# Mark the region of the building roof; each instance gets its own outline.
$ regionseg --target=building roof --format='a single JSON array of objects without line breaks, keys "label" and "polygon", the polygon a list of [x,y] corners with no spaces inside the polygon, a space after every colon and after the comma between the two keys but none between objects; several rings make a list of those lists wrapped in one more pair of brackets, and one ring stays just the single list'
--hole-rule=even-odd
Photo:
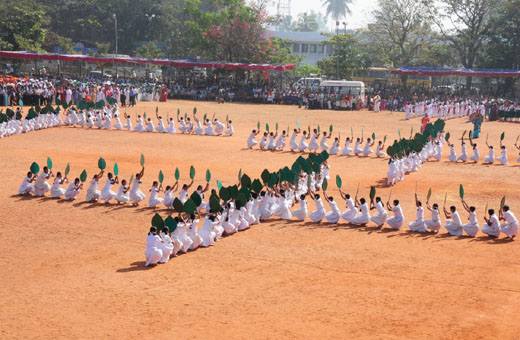
[{"label": "building roof", "polygon": [[324,35],[319,32],[293,32],[273,31],[268,32],[278,38],[282,39],[286,39],[294,41],[317,42],[327,41],[331,39]]}]

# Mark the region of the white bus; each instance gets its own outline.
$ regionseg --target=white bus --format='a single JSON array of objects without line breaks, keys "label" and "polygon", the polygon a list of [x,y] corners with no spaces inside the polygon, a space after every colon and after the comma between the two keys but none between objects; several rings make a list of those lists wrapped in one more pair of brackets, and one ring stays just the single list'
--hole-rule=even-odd
[{"label": "white bus", "polygon": [[326,80],[321,82],[320,88],[325,95],[332,94],[336,94],[347,95],[360,96],[364,104],[365,98],[365,86],[363,82],[359,81],[334,80]]}]

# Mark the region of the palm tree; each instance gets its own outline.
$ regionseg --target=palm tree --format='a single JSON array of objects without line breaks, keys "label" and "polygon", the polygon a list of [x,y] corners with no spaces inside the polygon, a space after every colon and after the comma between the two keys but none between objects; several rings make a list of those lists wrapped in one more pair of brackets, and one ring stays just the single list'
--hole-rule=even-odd
[{"label": "palm tree", "polygon": [[333,20],[338,21],[346,17],[347,14],[351,14],[350,6],[352,5],[353,0],[322,0],[323,6],[326,7],[326,15],[327,17],[331,16]]}]

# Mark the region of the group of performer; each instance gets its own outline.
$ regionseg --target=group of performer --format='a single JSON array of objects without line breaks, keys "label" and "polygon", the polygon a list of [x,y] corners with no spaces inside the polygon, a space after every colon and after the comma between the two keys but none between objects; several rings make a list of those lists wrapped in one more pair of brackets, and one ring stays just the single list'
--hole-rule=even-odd
[{"label": "group of performer", "polygon": [[405,116],[407,120],[414,118],[426,116],[430,118],[440,118],[445,120],[454,118],[469,117],[475,113],[479,113],[484,117],[486,114],[486,102],[482,101],[476,101],[468,99],[442,101],[434,99],[431,100],[411,102],[405,105]]},{"label": "group of performer", "polygon": [[14,116],[6,122],[0,123],[0,138],[2,138],[38,130],[43,129],[58,127],[62,124],[62,122],[59,115],[54,114],[50,113],[43,113],[31,119],[16,119],[16,116],[21,114],[20,108],[18,108]]},{"label": "group of performer", "polygon": [[[220,122],[217,117],[210,120],[208,117],[202,122],[194,113],[192,118],[186,116],[177,118],[175,121],[173,117],[167,117],[165,122],[162,116],[156,114],[156,123],[149,117],[138,115],[133,126],[132,117],[124,112],[125,125],[121,121],[119,107],[115,104],[111,106],[107,106],[101,110],[81,110],[77,111],[73,109],[68,110],[66,117],[64,121],[65,125],[92,128],[96,127],[100,129],[104,129],[109,130],[113,128],[117,130],[124,130],[139,132],[153,132],[174,134],[179,132],[183,134],[190,134],[214,136],[226,135],[231,137],[234,133],[234,129],[231,119],[224,123]],[[179,124],[176,129],[176,123]]]},{"label": "group of performer", "polygon": [[[332,134],[326,131],[322,131],[320,139],[320,132],[315,128],[311,135],[305,130],[298,129],[293,129],[289,142],[289,147],[292,152],[305,152],[307,151],[311,153],[327,151],[330,155],[353,156],[361,156],[366,157],[374,153],[373,147],[376,143],[370,138],[357,138],[354,143],[354,137],[346,137],[343,148],[341,146],[340,137],[335,137],[330,147],[328,143],[332,138]],[[262,131],[252,130],[247,140],[247,147],[250,149],[258,145],[261,150],[280,151],[285,149],[287,145],[286,140],[288,133],[284,130],[278,135],[278,131],[274,132],[265,131],[259,143],[256,138]],[[387,157],[386,153],[383,151],[385,146],[383,141],[379,141],[376,147],[375,155],[378,157]],[[352,149],[351,144],[355,145]]]}]

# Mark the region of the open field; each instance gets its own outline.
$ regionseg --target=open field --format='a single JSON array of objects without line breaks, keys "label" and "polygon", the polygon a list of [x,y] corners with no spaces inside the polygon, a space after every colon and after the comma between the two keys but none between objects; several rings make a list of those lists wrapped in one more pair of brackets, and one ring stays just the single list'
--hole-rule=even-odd
[{"label": "open field", "polygon": [[[247,136],[258,122],[294,128],[297,117],[303,126],[320,124],[326,130],[331,122],[344,139],[352,126],[356,135],[376,133],[378,139],[387,133],[389,142],[396,138],[398,127],[407,136],[412,126],[418,131],[420,119],[405,121],[403,113],[308,111],[289,106],[202,103],[171,101],[167,103],[141,103],[128,113],[154,112],[157,104],[161,113],[191,112],[195,104],[200,115],[215,112],[222,121],[228,113],[238,133],[231,137],[145,134],[63,127],[0,139],[0,201],[2,206],[0,236],[0,297],[0,339],[154,338],[281,339],[520,339],[520,241],[492,240],[480,234],[474,239],[446,236],[444,228],[439,235],[407,233],[405,226],[400,232],[376,229],[372,223],[366,228],[272,220],[217,242],[214,247],[196,250],[151,269],[144,267],[145,240],[153,211],[146,208],[84,203],[86,188],[74,203],[42,198],[22,198],[14,195],[32,160],[43,164],[48,155],[53,159],[55,172],[71,162],[71,176],[77,176],[86,167],[90,177],[97,168],[97,159],[103,155],[110,169],[116,160],[123,179],[139,169],[139,153],[146,155],[146,170],[142,190],[146,193],[161,168],[168,182],[172,182],[175,166],[181,169],[181,182],[187,182],[189,165],[194,165],[201,185],[207,168],[225,185],[235,183],[239,169],[255,178],[266,167],[273,171],[292,163],[298,154],[245,149]],[[513,145],[520,128],[516,123],[485,122],[479,143],[481,155],[488,154],[484,142],[486,133],[497,149],[500,133],[505,131],[511,165],[448,164],[446,146],[443,161],[428,163],[394,187],[392,196],[401,200],[407,222],[415,218],[414,193],[416,181],[422,201],[432,186],[432,201],[441,204],[447,191],[449,204],[457,205],[465,222],[467,216],[458,200],[458,185],[463,182],[468,203],[476,206],[481,223],[485,204],[496,209],[503,194],[514,213],[520,215],[519,163]],[[359,182],[365,198],[371,185],[378,185],[378,194],[386,200],[389,190],[386,185],[387,159],[330,156],[331,178],[341,174],[345,191],[354,193]],[[445,124],[454,139],[473,126],[458,118]],[[339,201],[337,190],[329,191]]]}]

